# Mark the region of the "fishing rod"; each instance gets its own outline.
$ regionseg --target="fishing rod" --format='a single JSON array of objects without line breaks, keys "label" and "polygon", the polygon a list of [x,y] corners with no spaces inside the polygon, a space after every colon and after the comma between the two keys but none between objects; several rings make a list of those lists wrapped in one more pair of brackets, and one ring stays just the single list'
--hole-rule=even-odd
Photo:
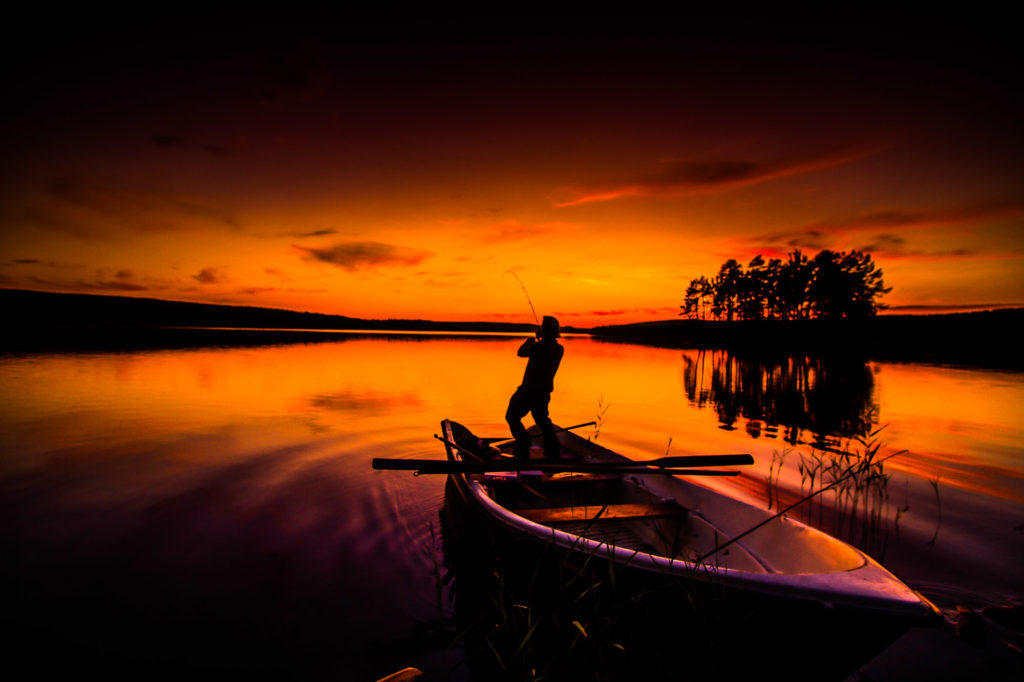
[{"label": "fishing rod", "polygon": [[803,503],[824,492],[834,487],[843,481],[853,476],[858,475],[872,466],[880,465],[889,459],[908,451],[901,450],[875,462],[863,463],[855,467],[847,474],[834,481],[830,484],[788,506],[783,510],[759,523],[694,560],[694,563],[700,563],[711,556],[781,516]]},{"label": "fishing rod", "polygon": [[512,270],[507,270],[506,273],[510,274],[517,279],[526,297],[537,326],[539,327],[540,323],[531,298],[521,278]]}]

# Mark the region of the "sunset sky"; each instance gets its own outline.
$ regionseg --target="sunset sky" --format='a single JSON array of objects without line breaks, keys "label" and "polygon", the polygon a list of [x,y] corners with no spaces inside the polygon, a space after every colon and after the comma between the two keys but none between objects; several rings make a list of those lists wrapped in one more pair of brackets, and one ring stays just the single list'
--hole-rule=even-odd
[{"label": "sunset sky", "polygon": [[637,15],[628,17],[379,15],[267,9],[257,11],[23,16],[7,28],[21,39],[5,46],[0,213],[0,287],[110,294],[264,306],[364,317],[532,321],[516,272],[540,313],[580,326],[676,317],[689,279],[714,273],[727,258],[783,256],[792,249],[868,250],[883,269],[893,311],[1024,305],[1024,135],[1019,43],[1010,18],[875,13],[777,17],[730,14]]}]

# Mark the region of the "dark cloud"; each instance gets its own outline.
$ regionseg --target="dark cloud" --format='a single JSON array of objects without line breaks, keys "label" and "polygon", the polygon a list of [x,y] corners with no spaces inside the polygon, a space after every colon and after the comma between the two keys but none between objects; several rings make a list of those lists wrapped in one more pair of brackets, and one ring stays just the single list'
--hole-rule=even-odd
[{"label": "dark cloud", "polygon": [[200,272],[191,277],[202,284],[212,284],[224,281],[224,276],[216,267],[207,267],[200,270]]},{"label": "dark cloud", "polygon": [[859,250],[866,251],[895,250],[904,248],[907,241],[905,238],[898,235],[886,233],[875,235],[873,242],[861,246]]},{"label": "dark cloud", "polygon": [[966,205],[926,210],[911,210],[891,208],[878,209],[843,218],[823,221],[810,225],[805,228],[834,232],[846,232],[860,230],[898,227],[904,229],[916,227],[929,227],[934,225],[967,223],[986,220],[1012,217],[1024,214],[1024,200],[1016,199],[999,199]]},{"label": "dark cloud", "polygon": [[942,313],[965,312],[1006,309],[1024,308],[1024,302],[1018,303],[996,303],[986,304],[982,303],[976,304],[952,305],[894,305],[888,307],[888,312],[893,313]]},{"label": "dark cloud", "polygon": [[[994,200],[967,205],[926,210],[914,210],[895,208],[882,208],[863,212],[856,215],[815,222],[795,230],[758,235],[747,240],[754,250],[763,249],[769,253],[781,252],[795,248],[817,250],[833,247],[839,237],[883,229],[897,229],[903,234],[940,225],[965,224],[1014,217],[1024,214],[1024,200]],[[864,239],[870,239],[855,248],[864,251],[882,253],[892,257],[948,258],[976,255],[975,250],[959,249],[937,252],[914,251],[908,249],[907,237],[890,232],[882,232]]]},{"label": "dark cloud", "polygon": [[230,149],[224,145],[199,142],[191,140],[179,134],[163,132],[159,132],[151,135],[150,139],[154,144],[165,147],[182,148],[196,147],[216,156],[222,156],[230,153]]},{"label": "dark cloud", "polygon": [[164,146],[175,147],[184,146],[185,143],[182,137],[178,135],[169,133],[154,133],[151,137],[151,141],[158,145]]},{"label": "dark cloud", "polygon": [[348,271],[379,266],[413,266],[421,263],[434,254],[427,251],[373,241],[355,241],[341,243],[325,248],[310,248],[294,245],[292,247],[307,254],[307,258],[324,262],[343,268]]},{"label": "dark cloud", "polygon": [[36,265],[48,268],[59,269],[78,269],[84,267],[79,264],[64,264],[53,261],[45,261],[33,258],[23,258],[21,259],[16,259],[6,262],[0,263],[0,267],[14,267],[22,265]]},{"label": "dark cloud", "polygon": [[322,228],[309,232],[292,234],[287,236],[292,236],[302,238],[326,236],[339,234],[339,231],[333,228]]},{"label": "dark cloud", "polygon": [[118,291],[144,291],[149,290],[149,287],[134,282],[118,281],[104,281],[100,280],[94,281],[80,281],[78,283],[81,288],[89,290]]},{"label": "dark cloud", "polygon": [[260,97],[268,101],[290,100],[311,101],[318,99],[324,94],[332,80],[329,66],[320,52],[312,43],[301,45],[282,45],[279,49],[269,50],[265,56],[262,68],[259,74]]},{"label": "dark cloud", "polygon": [[556,192],[552,202],[557,206],[564,207],[628,197],[646,197],[677,196],[688,193],[717,191],[820,170],[844,164],[872,154],[877,150],[843,150],[842,151],[806,157],[763,162],[744,160],[687,160],[669,159],[662,162],[654,172],[613,180],[566,187]]},{"label": "dark cloud", "polygon": [[34,222],[85,236],[109,231],[107,226],[112,223],[134,231],[168,231],[180,229],[183,217],[194,217],[210,223],[237,228],[238,222],[230,211],[193,201],[166,197],[149,191],[111,184],[80,176],[62,176],[51,179],[47,185],[48,193],[60,201],[57,208],[72,206],[99,215],[106,220],[103,225],[91,228],[84,224],[90,221],[80,213],[68,215],[63,211],[38,215]]}]

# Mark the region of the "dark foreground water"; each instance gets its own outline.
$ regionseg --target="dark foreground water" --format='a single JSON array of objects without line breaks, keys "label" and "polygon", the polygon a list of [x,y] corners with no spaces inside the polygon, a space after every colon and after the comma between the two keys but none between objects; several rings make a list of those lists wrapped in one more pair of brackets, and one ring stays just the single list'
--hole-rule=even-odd
[{"label": "dark foreground water", "polygon": [[[442,418],[458,419],[482,435],[504,436],[503,412],[524,368],[514,352],[520,340],[501,336],[353,338],[349,341],[254,348],[7,356],[0,359],[0,535],[8,665],[83,678],[265,677],[299,679],[375,679],[406,666],[418,666],[440,679],[469,679],[449,599],[441,524],[444,478],[370,471],[372,457],[441,457],[441,446],[432,438]],[[599,442],[635,458],[694,453],[751,452],[758,463],[738,479],[713,483],[765,507],[810,491],[809,474],[827,453],[873,437],[884,453],[908,450],[885,465],[889,478],[877,528],[855,538],[896,574],[952,614],[959,604],[972,611],[1022,603],[1024,589],[1024,375],[930,366],[780,359],[755,361],[718,354],[661,350],[569,338],[552,405],[553,418],[564,425],[588,421],[603,413]],[[951,628],[909,634],[863,669],[872,679],[1015,678],[1012,634],[981,618],[986,638],[954,637]],[[827,528],[836,521],[827,504],[807,508],[808,519]]]}]

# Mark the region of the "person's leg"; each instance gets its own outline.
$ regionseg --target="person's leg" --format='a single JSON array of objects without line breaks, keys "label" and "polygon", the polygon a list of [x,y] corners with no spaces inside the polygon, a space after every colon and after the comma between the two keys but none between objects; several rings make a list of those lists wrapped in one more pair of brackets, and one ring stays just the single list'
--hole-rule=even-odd
[{"label": "person's leg", "polygon": [[535,422],[540,428],[543,434],[545,458],[558,458],[560,455],[560,444],[556,435],[553,424],[549,416],[549,412],[548,408],[550,400],[550,394],[541,394],[543,395],[534,396],[531,405],[531,413]]},{"label": "person's leg", "polygon": [[529,458],[530,438],[527,430],[523,425],[521,419],[530,411],[528,402],[523,394],[518,389],[510,399],[505,417],[510,429],[511,435],[516,440],[513,452],[516,457],[523,458]]}]

